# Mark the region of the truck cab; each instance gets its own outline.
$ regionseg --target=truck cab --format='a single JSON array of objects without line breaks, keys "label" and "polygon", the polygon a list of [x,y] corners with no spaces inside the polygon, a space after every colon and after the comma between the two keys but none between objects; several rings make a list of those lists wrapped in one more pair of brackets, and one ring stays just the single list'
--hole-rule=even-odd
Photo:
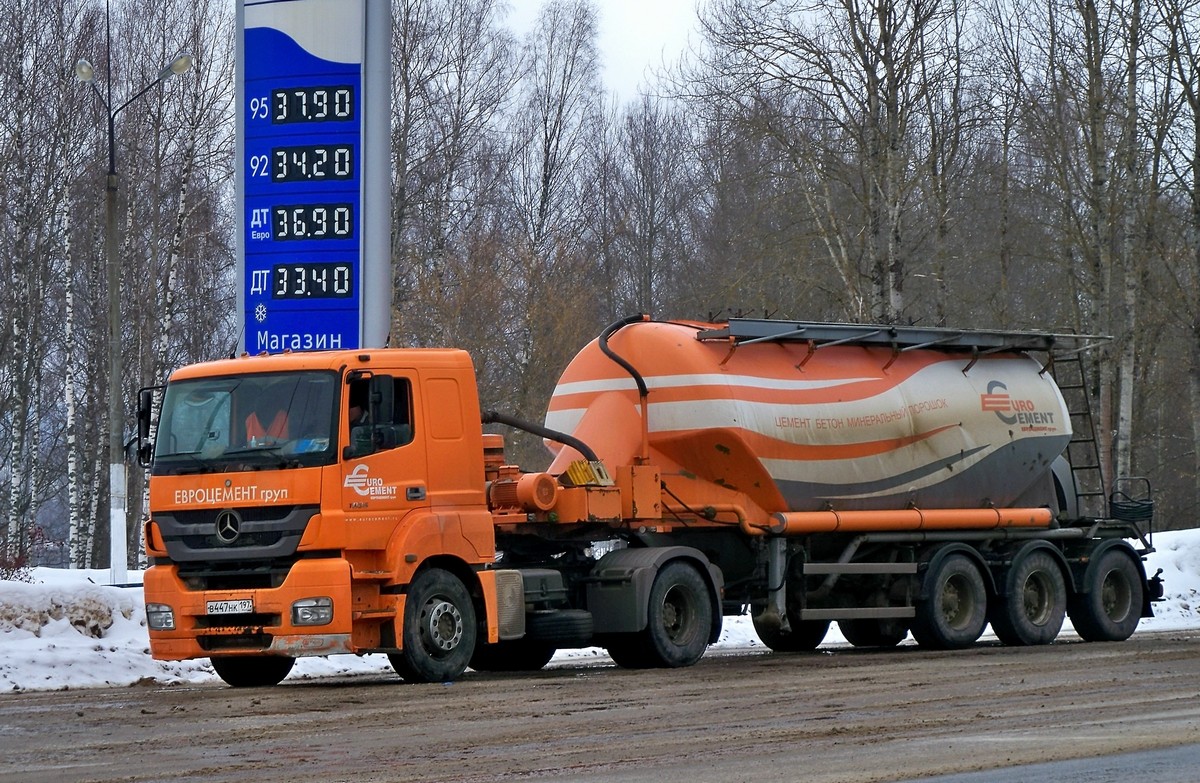
[{"label": "truck cab", "polygon": [[[159,659],[210,657],[220,676],[235,684],[260,684],[285,677],[296,656],[387,651],[407,674],[436,680],[466,665],[476,642],[476,617],[491,617],[486,605],[494,602],[494,534],[484,491],[482,431],[473,370],[467,353],[454,350],[378,350],[249,357],[199,364],[175,372],[166,387],[152,447],[151,514],[144,531],[150,566],[144,579],[152,652]],[[409,640],[404,639],[405,608],[419,616]],[[139,415],[149,439],[150,405],[143,404]],[[421,606],[410,606],[416,590]]]}]

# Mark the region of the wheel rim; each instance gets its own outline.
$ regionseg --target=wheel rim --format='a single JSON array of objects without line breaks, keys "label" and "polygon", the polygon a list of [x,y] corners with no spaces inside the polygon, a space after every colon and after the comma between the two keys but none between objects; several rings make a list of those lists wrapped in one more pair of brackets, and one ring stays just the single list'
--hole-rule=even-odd
[{"label": "wheel rim", "polygon": [[946,625],[956,630],[963,630],[970,622],[974,606],[973,594],[969,580],[963,575],[955,574],[946,581],[942,599],[942,614]]},{"label": "wheel rim", "polygon": [[688,592],[680,587],[674,587],[667,592],[664,600],[662,618],[663,629],[672,641],[679,644],[687,641],[691,634],[693,610]]},{"label": "wheel rim", "polygon": [[434,597],[427,602],[422,611],[422,620],[421,627],[423,640],[427,648],[436,653],[450,653],[457,647],[463,636],[464,630],[464,622],[460,611],[454,604],[440,597]]},{"label": "wheel rim", "polygon": [[1132,599],[1132,592],[1129,584],[1120,571],[1114,570],[1107,573],[1102,583],[1101,594],[1102,608],[1111,621],[1118,622],[1123,620],[1129,615]]},{"label": "wheel rim", "polygon": [[1022,593],[1024,613],[1027,619],[1032,623],[1039,626],[1044,625],[1049,621],[1052,604],[1051,596],[1052,590],[1049,578],[1043,572],[1034,572],[1025,582]]}]

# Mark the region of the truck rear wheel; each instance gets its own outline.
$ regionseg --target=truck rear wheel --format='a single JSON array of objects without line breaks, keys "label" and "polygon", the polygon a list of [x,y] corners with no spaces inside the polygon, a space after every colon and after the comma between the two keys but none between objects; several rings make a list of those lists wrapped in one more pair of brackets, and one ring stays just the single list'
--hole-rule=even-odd
[{"label": "truck rear wheel", "polygon": [[475,650],[476,638],[476,621],[474,607],[467,589],[457,577],[442,569],[433,568],[419,573],[410,586],[405,605],[403,625],[403,649],[399,652],[388,656],[393,668],[406,682],[415,683],[444,682],[454,680],[466,669]]},{"label": "truck rear wheel", "polygon": [[1045,551],[1033,551],[1022,557],[1012,565],[1006,576],[1006,595],[997,599],[989,614],[992,627],[998,637],[1004,644],[1013,646],[1050,644],[1057,636],[1064,621],[1066,606],[1066,592],[1065,581],[1055,559]]},{"label": "truck rear wheel", "polygon": [[1068,612],[1077,633],[1086,641],[1123,641],[1132,635],[1139,622],[1143,600],[1143,584],[1139,570],[1131,555],[1118,549],[1110,549],[1093,562],[1086,573],[1079,593],[1072,597],[1068,605]]},{"label": "truck rear wheel", "polygon": [[282,681],[292,669],[295,662],[294,657],[280,656],[229,656],[211,658],[210,662],[218,676],[229,685],[236,688],[273,686]]},{"label": "truck rear wheel", "polygon": [[607,640],[609,655],[623,668],[673,668],[690,666],[700,659],[707,647],[712,627],[712,607],[708,585],[698,571],[688,563],[678,561],[667,564],[656,576],[649,595],[647,627],[641,632],[613,635]]},{"label": "truck rear wheel", "polygon": [[987,590],[980,569],[971,558],[961,553],[953,553],[933,563],[925,577],[925,600],[918,602],[911,630],[914,637],[921,646],[937,649],[956,649],[970,646],[980,637],[987,622]]},{"label": "truck rear wheel", "polygon": [[800,621],[789,619],[791,630],[783,631],[776,627],[759,621],[757,617],[752,618],[756,633],[765,646],[776,652],[808,652],[816,649],[824,639],[829,627],[829,621]]}]

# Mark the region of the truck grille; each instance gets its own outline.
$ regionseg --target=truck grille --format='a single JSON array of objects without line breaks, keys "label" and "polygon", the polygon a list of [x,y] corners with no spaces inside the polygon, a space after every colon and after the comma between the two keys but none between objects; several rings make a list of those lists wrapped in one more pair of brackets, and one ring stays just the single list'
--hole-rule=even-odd
[{"label": "truck grille", "polygon": [[243,563],[247,561],[271,561],[293,557],[309,521],[320,512],[318,506],[267,506],[257,507],[213,508],[158,513],[153,516],[161,532],[170,560],[176,563]]},{"label": "truck grille", "polygon": [[293,558],[279,561],[245,561],[236,563],[218,562],[205,563],[187,562],[178,564],[178,576],[193,591],[216,590],[233,590],[274,589],[282,585],[295,561]]}]

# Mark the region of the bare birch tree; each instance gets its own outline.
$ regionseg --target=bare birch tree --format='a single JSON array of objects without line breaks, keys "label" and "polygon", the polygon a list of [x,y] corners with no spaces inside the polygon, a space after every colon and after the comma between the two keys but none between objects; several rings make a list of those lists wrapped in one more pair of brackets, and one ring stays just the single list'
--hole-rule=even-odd
[{"label": "bare birch tree", "polygon": [[[764,130],[783,147],[808,184],[805,199],[814,220],[841,235],[829,246],[831,262],[849,291],[861,291],[860,278],[868,283],[862,294],[851,297],[863,302],[866,311],[850,315],[889,322],[900,318],[906,310],[905,290],[912,253],[907,226],[916,184],[914,176],[920,129],[919,117],[932,84],[923,75],[956,66],[957,49],[942,45],[937,31],[949,25],[951,42],[957,18],[955,6],[936,0],[881,0],[869,3],[841,0],[811,4],[791,0],[763,5],[749,0],[718,0],[702,18],[709,77],[699,96],[730,101],[748,116],[764,122]],[[828,186],[834,180],[855,200],[856,213],[845,222]]]}]

